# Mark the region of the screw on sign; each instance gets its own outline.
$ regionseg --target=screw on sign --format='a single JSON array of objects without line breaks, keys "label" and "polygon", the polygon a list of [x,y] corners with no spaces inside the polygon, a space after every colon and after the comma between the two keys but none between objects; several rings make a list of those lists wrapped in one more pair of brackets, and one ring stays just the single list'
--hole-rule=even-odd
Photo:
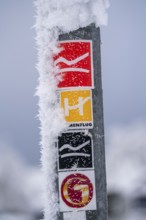
[{"label": "screw on sign", "polygon": [[58,69],[58,73],[59,79],[61,75],[62,80],[59,82],[58,87],[59,89],[63,88],[80,87],[78,86],[88,87],[92,87],[93,89],[93,69],[92,48],[92,41],[88,40],[83,40],[79,41],[75,40],[73,41],[65,41],[59,42],[59,45],[62,49],[60,53],[56,56],[54,58],[54,63]]},{"label": "screw on sign", "polygon": [[87,176],[84,175],[79,173],[75,173],[77,174],[72,174],[66,177],[62,183],[61,190],[61,195],[63,200],[65,204],[72,208],[81,208],[86,206],[89,204],[93,197],[93,185]]}]

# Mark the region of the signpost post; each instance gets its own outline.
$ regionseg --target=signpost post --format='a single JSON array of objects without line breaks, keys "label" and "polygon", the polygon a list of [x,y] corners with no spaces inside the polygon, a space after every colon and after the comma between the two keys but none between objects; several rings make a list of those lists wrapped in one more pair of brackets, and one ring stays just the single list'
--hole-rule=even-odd
[{"label": "signpost post", "polygon": [[102,89],[101,76],[100,33],[100,29],[91,24],[90,26],[65,34],[60,35],[59,40],[60,47],[64,48],[54,59],[55,66],[58,66],[58,75],[62,77],[62,79],[58,85],[59,100],[60,106],[64,111],[65,119],[69,125],[68,131],[62,134],[58,139],[57,148],[58,146],[58,157],[59,201],[60,207],[59,220],[68,220],[72,219],[81,220],[107,220],[107,205],[106,184],[105,161],[104,133],[103,118],[103,108]]}]

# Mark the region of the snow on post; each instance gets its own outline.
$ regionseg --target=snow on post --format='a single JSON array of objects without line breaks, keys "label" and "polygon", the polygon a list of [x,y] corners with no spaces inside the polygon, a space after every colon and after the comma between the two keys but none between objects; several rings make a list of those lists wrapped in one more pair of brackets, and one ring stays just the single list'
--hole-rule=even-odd
[{"label": "snow on post", "polygon": [[44,175],[44,212],[46,220],[57,220],[57,214],[59,211],[58,201],[57,184],[57,179],[56,164],[57,152],[55,142],[58,136],[67,128],[67,124],[64,119],[62,108],[61,110],[57,101],[57,83],[62,79],[57,78],[57,72],[58,70],[55,66],[53,59],[60,51],[60,49],[57,42],[60,34],[65,33],[76,30],[81,27],[85,27],[91,24],[91,23],[95,23],[96,27],[107,24],[107,16],[106,9],[108,8],[109,4],[108,0],[35,0],[36,9],[37,11],[36,22],[35,26],[37,35],[36,38],[38,53],[38,62],[37,67],[39,74],[39,84],[37,88],[37,94],[39,98],[39,117],[40,121],[41,147],[41,155],[42,167]]}]

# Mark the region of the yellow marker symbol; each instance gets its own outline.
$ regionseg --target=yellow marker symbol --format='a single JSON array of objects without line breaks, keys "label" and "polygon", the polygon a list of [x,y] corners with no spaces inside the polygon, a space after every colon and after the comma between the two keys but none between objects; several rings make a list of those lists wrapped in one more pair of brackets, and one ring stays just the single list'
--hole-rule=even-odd
[{"label": "yellow marker symbol", "polygon": [[66,121],[70,123],[79,122],[91,122],[92,120],[92,100],[91,91],[89,90],[76,90],[72,91],[65,91],[61,92],[61,106],[64,110],[65,117]]}]

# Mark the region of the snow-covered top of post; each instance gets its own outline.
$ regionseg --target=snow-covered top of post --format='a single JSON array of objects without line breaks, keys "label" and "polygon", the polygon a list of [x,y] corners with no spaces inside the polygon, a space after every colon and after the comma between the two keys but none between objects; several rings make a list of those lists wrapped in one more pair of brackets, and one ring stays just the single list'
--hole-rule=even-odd
[{"label": "snow-covered top of post", "polygon": [[107,23],[107,15],[106,10],[109,6],[109,1],[107,0],[37,0],[37,4],[38,12],[41,16],[40,20],[42,17],[44,22],[45,27],[50,29],[58,27],[61,31],[67,32],[75,30],[81,27],[83,27],[87,26],[92,23],[95,23],[97,27],[102,25],[106,25]]}]

